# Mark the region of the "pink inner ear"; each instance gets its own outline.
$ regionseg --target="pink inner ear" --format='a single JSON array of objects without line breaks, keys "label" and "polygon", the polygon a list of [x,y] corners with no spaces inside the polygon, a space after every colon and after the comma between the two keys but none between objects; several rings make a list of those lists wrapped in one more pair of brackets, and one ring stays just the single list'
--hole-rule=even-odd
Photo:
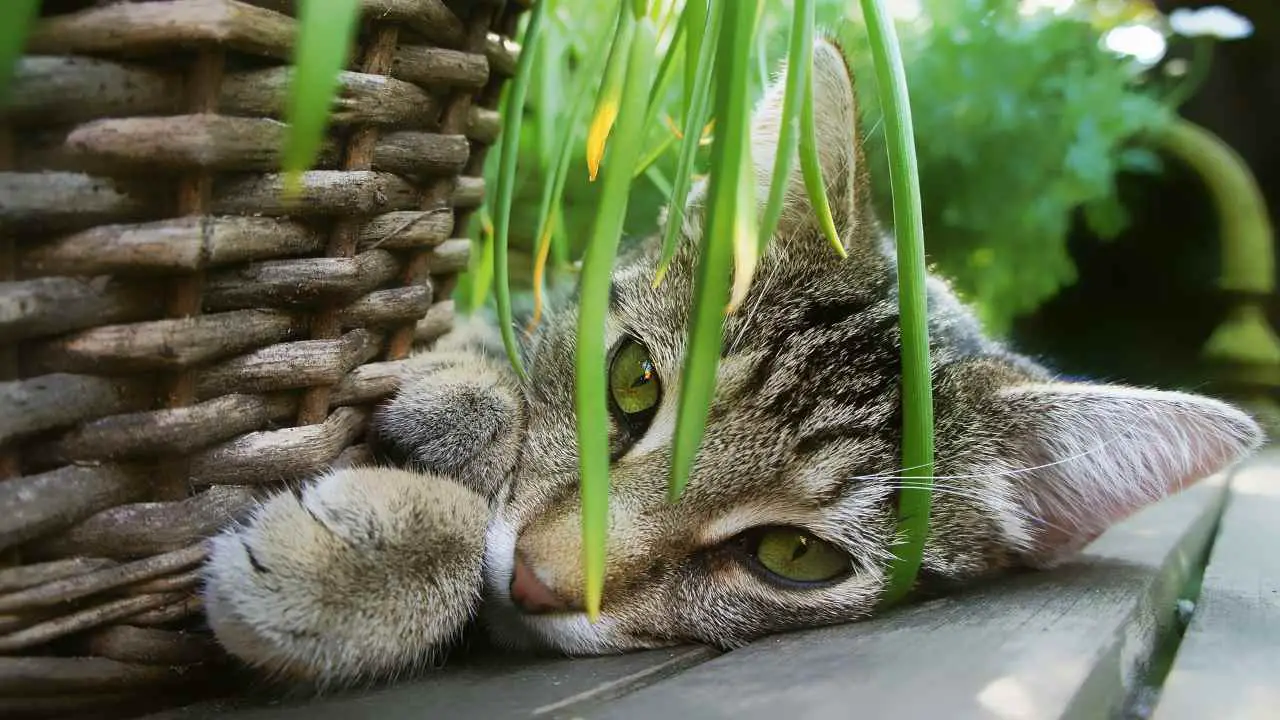
[{"label": "pink inner ear", "polygon": [[1180,393],[1094,385],[1027,385],[1001,393],[1009,411],[1031,431],[1023,452],[1027,467],[1044,466],[1041,470],[1013,476],[1027,515],[1032,544],[1023,558],[1033,566],[1049,566],[1077,552],[1111,526],[1149,504],[1181,490],[1221,470],[1261,443],[1262,433],[1254,421],[1234,407],[1210,398]]}]

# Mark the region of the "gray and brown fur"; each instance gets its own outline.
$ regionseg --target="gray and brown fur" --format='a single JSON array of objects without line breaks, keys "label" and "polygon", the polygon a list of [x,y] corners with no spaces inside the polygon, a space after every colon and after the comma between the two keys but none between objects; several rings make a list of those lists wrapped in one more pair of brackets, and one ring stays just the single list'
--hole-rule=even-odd
[{"label": "gray and brown fur", "polygon": [[[813,66],[821,167],[848,259],[839,259],[819,231],[797,168],[790,181],[783,220],[745,300],[726,321],[718,383],[702,447],[683,499],[671,505],[665,495],[701,220],[702,187],[690,194],[680,251],[662,286],[653,290],[656,238],[634,247],[614,273],[607,328],[608,347],[629,336],[647,346],[662,380],[663,396],[657,415],[639,438],[613,421],[609,553],[601,620],[593,625],[583,613],[577,454],[573,403],[576,312],[572,295],[552,311],[522,348],[531,381],[522,383],[510,372],[493,329],[465,322],[433,352],[421,355],[398,395],[375,418],[375,436],[384,453],[411,470],[340,470],[268,501],[253,518],[219,536],[206,573],[211,626],[231,653],[270,672],[323,684],[391,677],[424,664],[477,614],[499,643],[586,655],[693,641],[731,648],[767,633],[864,618],[876,607],[893,542],[900,463],[899,332],[892,242],[876,223],[856,132],[854,93],[846,63],[836,45],[819,42]],[[1142,506],[1224,467],[1261,444],[1261,431],[1247,415],[1214,399],[1180,393],[1061,382],[1035,363],[984,337],[975,319],[939,278],[929,278],[929,305],[937,462],[932,526],[924,557],[924,578],[945,584],[966,582],[1012,568],[1051,566]],[[846,551],[855,569],[846,579],[820,586],[788,586],[754,571],[726,542],[748,528],[778,525],[800,527]],[[759,199],[767,197],[783,85],[779,79],[752,118]],[[560,612],[524,612],[512,601],[510,589],[516,556],[564,606]]]}]

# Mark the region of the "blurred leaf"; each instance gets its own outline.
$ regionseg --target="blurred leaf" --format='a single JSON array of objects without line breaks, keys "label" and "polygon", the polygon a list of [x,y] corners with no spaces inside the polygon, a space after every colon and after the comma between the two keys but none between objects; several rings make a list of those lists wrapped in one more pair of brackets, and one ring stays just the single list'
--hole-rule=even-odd
[{"label": "blurred leaf", "polygon": [[296,193],[299,189],[301,173],[311,168],[319,155],[339,86],[339,74],[345,67],[352,50],[360,16],[361,0],[300,0],[298,7],[298,30],[293,59],[294,67],[286,118],[289,125],[283,156],[286,192]]},{"label": "blurred leaf", "polygon": [[0,107],[7,101],[13,76],[18,62],[22,55],[27,37],[39,13],[40,0],[7,0],[0,7]]}]

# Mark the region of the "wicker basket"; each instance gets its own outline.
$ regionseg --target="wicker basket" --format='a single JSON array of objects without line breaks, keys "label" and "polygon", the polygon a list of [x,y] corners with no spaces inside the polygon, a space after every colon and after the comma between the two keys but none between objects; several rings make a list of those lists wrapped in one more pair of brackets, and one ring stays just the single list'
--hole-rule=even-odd
[{"label": "wicker basket", "polygon": [[452,281],[467,262],[466,215],[483,200],[482,157],[500,129],[496,106],[501,83],[515,68],[513,33],[521,5],[480,0],[364,0],[365,23],[320,168],[306,175],[301,200],[286,204],[277,168],[294,21],[292,0],[164,0],[124,2],[46,0],[0,123],[0,717],[134,714],[208,691],[226,664],[204,627],[197,591],[205,541],[265,491],[368,456],[361,440],[372,406],[392,392],[399,364],[415,343],[428,343],[450,327]]}]

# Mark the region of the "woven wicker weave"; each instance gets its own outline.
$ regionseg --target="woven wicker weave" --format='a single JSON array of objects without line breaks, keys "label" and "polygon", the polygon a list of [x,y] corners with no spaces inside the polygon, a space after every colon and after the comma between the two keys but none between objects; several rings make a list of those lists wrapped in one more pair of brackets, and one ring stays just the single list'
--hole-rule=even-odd
[{"label": "woven wicker weave", "polygon": [[204,629],[196,587],[206,539],[266,490],[368,456],[360,442],[372,407],[392,391],[398,366],[414,344],[438,338],[452,323],[451,281],[467,262],[466,216],[483,198],[482,159],[500,129],[495,105],[502,82],[514,69],[513,33],[520,4],[480,0],[366,0],[360,43],[319,169],[306,175],[301,200],[284,203],[278,160],[295,22],[291,0],[164,0],[125,2],[47,0],[0,121],[0,716],[109,716],[178,701],[209,685],[224,661]]}]

